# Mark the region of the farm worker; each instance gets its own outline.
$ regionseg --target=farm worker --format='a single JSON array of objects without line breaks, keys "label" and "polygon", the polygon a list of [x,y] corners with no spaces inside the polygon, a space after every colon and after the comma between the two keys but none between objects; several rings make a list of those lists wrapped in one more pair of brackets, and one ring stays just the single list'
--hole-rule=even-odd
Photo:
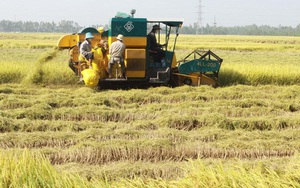
[{"label": "farm worker", "polygon": [[113,77],[112,76],[112,67],[115,63],[119,63],[121,66],[121,77],[124,78],[125,78],[125,70],[124,59],[124,55],[123,57],[126,48],[125,44],[123,42],[124,35],[120,34],[116,37],[117,41],[113,42],[110,47],[109,51],[110,55],[110,60],[108,64],[108,68],[109,78]]},{"label": "farm worker", "polygon": [[161,45],[162,44],[157,43],[156,34],[157,33],[162,29],[158,26],[160,25],[153,25],[153,27],[151,31],[148,35],[148,39],[149,51],[154,54],[157,54],[159,63],[165,56],[165,51],[163,50],[162,49],[163,46],[167,46],[165,44]]},{"label": "farm worker", "polygon": [[70,57],[69,62],[69,66],[77,76],[78,74],[78,68],[77,68],[79,60],[79,49],[78,45],[76,45],[72,47],[69,50],[69,55]]},{"label": "farm worker", "polygon": [[80,53],[88,60],[89,64],[89,67],[91,70],[92,66],[92,62],[94,58],[94,56],[92,50],[92,40],[94,37],[92,33],[88,32],[87,34],[86,32],[85,40],[80,46]]},{"label": "farm worker", "polygon": [[94,48],[101,48],[103,55],[105,55],[108,50],[108,41],[106,40],[100,39],[99,42],[98,42],[96,47]]},{"label": "farm worker", "polygon": [[[109,50],[108,49],[108,41],[106,40],[100,39],[98,42],[96,47],[95,48],[96,53],[97,53],[96,55],[102,54],[100,55],[102,56],[100,60],[101,61],[98,61],[99,66],[102,67],[108,67],[108,59],[107,55]],[[95,60],[97,56],[95,56],[94,55]],[[105,76],[102,77],[104,78],[106,77],[106,73]],[[105,72],[107,71],[102,71]],[[95,53],[93,54],[95,55]]]}]

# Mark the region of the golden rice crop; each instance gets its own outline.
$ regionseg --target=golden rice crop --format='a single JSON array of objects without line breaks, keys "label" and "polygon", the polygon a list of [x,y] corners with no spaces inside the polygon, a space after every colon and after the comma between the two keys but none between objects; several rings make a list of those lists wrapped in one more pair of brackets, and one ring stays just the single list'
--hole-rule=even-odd
[{"label": "golden rice crop", "polygon": [[299,173],[298,154],[300,146],[299,137],[300,116],[299,91],[299,39],[294,37],[205,36],[179,36],[177,59],[182,58],[194,48],[210,49],[224,59],[221,69],[219,79],[221,85],[226,87],[213,88],[208,86],[194,87],[185,86],[175,88],[163,87],[143,89],[119,90],[97,90],[88,88],[77,82],[76,77],[68,67],[68,51],[59,51],[54,47],[60,35],[56,34],[0,34],[0,53],[5,55],[0,58],[1,65],[5,68],[0,70],[1,83],[0,88],[0,174],[2,185],[16,187],[30,185],[34,187],[251,187],[299,187]]},{"label": "golden rice crop", "polygon": [[[284,85],[299,84],[299,72],[295,71],[299,68],[299,60],[300,40],[296,37],[280,37],[258,36],[201,36],[183,35],[179,37],[177,44],[177,58],[182,59],[194,49],[199,49],[206,50],[210,49],[224,59],[223,64],[221,68],[219,81],[222,86],[237,84],[247,84],[252,85],[269,84]],[[58,84],[76,84],[76,78],[73,73],[68,67],[68,57],[67,52],[62,52],[56,53],[51,59],[44,59],[45,63],[39,64],[34,62],[40,62],[45,58],[50,56],[41,57],[41,54],[53,53],[53,50],[60,35],[56,34],[1,34],[3,39],[0,43],[0,53],[5,55],[0,62],[6,66],[0,72],[1,79],[2,83],[19,83],[25,80],[25,83]],[[23,76],[29,72],[31,76],[30,78]],[[18,66],[18,69],[9,67],[9,65]],[[34,56],[31,54],[39,54],[39,56]],[[7,50],[12,52],[7,54]],[[19,54],[17,58],[14,54]],[[6,58],[12,56],[9,60]],[[11,79],[17,76],[17,79]],[[27,64],[23,64],[24,60]],[[20,56],[22,57],[20,62]]]}]

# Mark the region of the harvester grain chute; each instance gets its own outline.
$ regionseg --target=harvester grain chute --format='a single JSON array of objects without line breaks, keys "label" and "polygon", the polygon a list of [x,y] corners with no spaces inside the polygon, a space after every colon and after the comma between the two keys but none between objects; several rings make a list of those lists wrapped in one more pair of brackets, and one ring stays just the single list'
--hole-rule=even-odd
[{"label": "harvester grain chute", "polygon": [[[218,75],[222,61],[223,60],[211,51],[203,52],[196,50],[194,51],[181,61],[177,61],[175,51],[179,31],[183,23],[183,19],[157,19],[135,18],[133,14],[118,13],[115,17],[110,20],[109,30],[89,28],[83,29],[77,33],[63,36],[58,42],[59,49],[69,49],[70,54],[69,65],[78,76],[84,79],[86,85],[93,87],[97,84],[98,87],[109,86],[113,87],[121,85],[130,85],[133,87],[144,85],[170,85],[174,86],[187,85],[197,86],[205,84],[216,86]],[[114,64],[113,67],[112,75],[108,76],[108,65],[110,57],[109,48],[119,34],[123,34],[126,48],[124,55],[125,69],[125,78],[118,78],[121,72],[119,63]],[[85,39],[86,33],[91,33],[95,37],[92,41],[94,57],[92,64],[93,71],[83,71],[88,68],[86,61],[79,52],[80,45]],[[151,50],[150,45],[149,33],[155,26],[160,30],[154,35],[159,44],[165,43],[160,51],[164,53],[162,57]],[[92,79],[100,79],[96,81]]]}]

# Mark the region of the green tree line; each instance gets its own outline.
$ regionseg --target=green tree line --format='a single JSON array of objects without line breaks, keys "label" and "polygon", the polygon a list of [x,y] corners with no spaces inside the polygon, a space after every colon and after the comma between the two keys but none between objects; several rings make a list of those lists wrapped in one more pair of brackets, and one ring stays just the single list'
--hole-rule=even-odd
[{"label": "green tree line", "polygon": [[[232,27],[216,26],[212,26],[208,24],[204,27],[198,28],[196,24],[193,25],[183,26],[180,33],[185,34],[198,34],[221,35],[260,35],[283,36],[300,36],[300,23],[297,27],[285,26],[281,26],[275,27],[264,25],[259,26],[255,24],[246,26],[236,26]],[[0,32],[54,32],[71,33],[75,33],[84,28],[75,22],[63,20],[57,23],[53,22],[40,22],[24,21],[20,21],[14,22],[16,21],[0,20]],[[107,24],[105,27],[108,28]],[[96,25],[92,27],[97,27]]]},{"label": "green tree line", "polygon": [[0,32],[60,32],[67,33],[78,32],[82,27],[77,23],[76,22],[63,20],[57,23],[53,22],[42,22],[22,21],[17,21],[17,22],[5,20],[1,20],[0,23]]},{"label": "green tree line", "polygon": [[189,34],[200,34],[221,35],[260,35],[281,36],[300,36],[300,24],[295,27],[287,26],[282,26],[274,27],[266,25],[263,25],[259,26],[255,24],[252,25],[242,26],[227,27],[221,26],[212,26],[207,24],[206,26],[201,28],[197,28],[196,24],[193,25],[185,26],[182,28],[180,33]]}]

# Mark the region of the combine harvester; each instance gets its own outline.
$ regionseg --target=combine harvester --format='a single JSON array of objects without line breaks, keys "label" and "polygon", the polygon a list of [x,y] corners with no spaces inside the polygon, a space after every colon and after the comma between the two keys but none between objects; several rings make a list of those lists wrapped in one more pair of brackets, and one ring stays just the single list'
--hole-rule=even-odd
[{"label": "combine harvester", "polygon": [[[177,19],[156,19],[134,18],[134,10],[131,15],[122,13],[118,13],[115,17],[110,20],[110,29],[105,31],[103,28],[86,28],[75,34],[67,35],[60,38],[57,45],[61,49],[69,49],[70,55],[70,66],[74,71],[84,82],[87,86],[103,88],[106,87],[116,87],[124,85],[135,87],[141,87],[151,85],[164,85],[173,86],[190,85],[195,86],[206,85],[210,85],[214,87],[218,86],[218,74],[223,60],[211,51],[202,51],[196,50],[191,53],[182,60],[176,61],[175,48],[179,31],[183,23],[183,20]],[[115,38],[121,33],[124,37],[123,41],[126,46],[124,57],[125,67],[125,77],[120,77],[120,65],[117,63],[113,66],[112,77],[108,77],[108,65],[110,57],[108,52],[109,46],[118,39]],[[149,43],[147,35],[150,31],[153,25],[158,25],[162,30],[155,35],[159,44],[163,40],[165,44],[163,48],[165,54],[163,59],[159,59],[157,54],[149,49]],[[85,39],[87,33],[93,35],[92,45],[97,47],[93,48],[94,55],[94,59],[92,63],[92,69],[88,68],[86,59],[79,53],[79,46]],[[170,36],[175,36],[170,46]]]}]

